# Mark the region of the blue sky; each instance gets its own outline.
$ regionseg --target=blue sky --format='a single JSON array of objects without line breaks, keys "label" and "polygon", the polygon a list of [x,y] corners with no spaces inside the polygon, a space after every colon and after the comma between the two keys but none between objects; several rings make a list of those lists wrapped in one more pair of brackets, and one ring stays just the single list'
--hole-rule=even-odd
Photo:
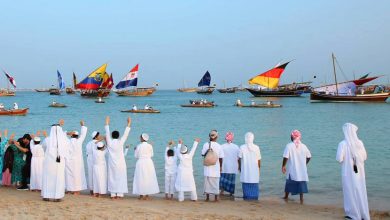
[{"label": "blue sky", "polygon": [[[283,83],[312,79],[316,75],[315,83],[332,82],[332,69],[331,52],[335,53],[344,72],[339,74],[339,80],[351,79],[369,72],[373,74],[386,75],[377,83],[387,83],[390,75],[389,60],[390,40],[390,2],[385,0],[371,1],[350,0],[308,1],[239,1],[203,0],[169,1],[4,1],[0,2],[0,67],[5,69],[16,78],[18,86],[24,88],[47,87],[56,82],[56,70],[59,69],[67,83],[71,83],[71,75],[74,70],[79,80],[104,62],[108,62],[108,72],[114,74],[114,81],[118,82],[135,64],[140,63],[139,86],[149,86],[158,81],[162,89],[173,89],[181,87],[185,79],[187,86],[195,86],[207,69],[212,74],[212,83],[222,86],[225,80],[227,86],[235,86],[272,67],[280,61],[294,60],[287,68],[282,78]],[[0,87],[5,87],[5,77],[0,76]]]}]

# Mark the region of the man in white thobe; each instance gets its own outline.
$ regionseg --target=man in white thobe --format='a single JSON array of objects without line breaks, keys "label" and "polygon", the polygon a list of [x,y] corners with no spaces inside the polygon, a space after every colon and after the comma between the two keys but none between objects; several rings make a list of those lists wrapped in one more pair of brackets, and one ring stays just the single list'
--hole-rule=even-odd
[{"label": "man in white thobe", "polygon": [[342,181],[344,200],[344,207],[346,218],[351,219],[370,220],[366,188],[365,175],[364,162],[367,158],[367,154],[363,143],[357,136],[358,127],[356,125],[349,123],[343,124],[343,131],[345,138],[342,142],[339,143],[336,159],[342,165]]},{"label": "man in white thobe", "polygon": [[67,152],[70,146],[70,142],[66,135],[61,126],[64,124],[64,120],[60,120],[59,124],[56,124],[51,127],[50,135],[48,137],[45,131],[44,133],[45,139],[43,145],[46,149],[44,163],[43,167],[42,184],[42,188],[41,195],[44,201],[48,201],[51,199],[55,201],[60,201],[64,197],[65,193],[65,160]]},{"label": "man in white thobe", "polygon": [[81,127],[80,136],[77,131],[71,132],[71,136],[70,143],[71,143],[68,155],[66,159],[65,167],[66,179],[65,177],[66,183],[66,190],[74,194],[80,194],[80,191],[87,189],[86,177],[85,176],[84,163],[82,150],[82,146],[86,136],[87,132],[87,128],[84,124],[84,120],[80,122]]},{"label": "man in white thobe", "polygon": [[92,140],[87,143],[86,148],[87,159],[88,173],[88,182],[87,180],[88,189],[90,190],[90,194],[93,195],[93,188],[94,190],[93,183],[93,163],[94,165],[93,156],[93,149],[97,148],[96,147],[97,142],[98,142],[102,139],[99,133],[100,132],[94,131],[91,136],[92,138]]},{"label": "man in white thobe", "polygon": [[109,127],[110,119],[107,115],[106,119],[106,123],[105,127],[107,147],[108,153],[108,161],[107,159],[108,167],[108,190],[111,194],[111,199],[123,198],[124,193],[128,193],[127,178],[127,169],[125,160],[124,149],[124,144],[128,137],[130,130],[131,120],[130,116],[127,120],[127,126],[125,129],[123,136],[119,138],[119,131],[113,131],[110,137],[110,132]]}]

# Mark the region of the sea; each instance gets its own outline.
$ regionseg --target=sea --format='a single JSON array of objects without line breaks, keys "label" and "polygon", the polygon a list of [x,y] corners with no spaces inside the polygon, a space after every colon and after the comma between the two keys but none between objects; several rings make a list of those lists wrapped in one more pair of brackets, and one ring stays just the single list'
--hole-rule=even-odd
[{"label": "sea", "polygon": [[[29,92],[19,92],[13,97],[0,97],[0,102],[10,108],[15,101],[20,108],[29,107],[29,113],[25,116],[0,116],[0,130],[8,129],[10,133],[15,133],[18,138],[25,133],[34,133],[38,130],[49,130],[51,124],[57,123],[60,118],[65,120],[64,131],[80,130],[80,120],[84,120],[88,129],[88,134],[84,144],[83,152],[93,130],[104,133],[105,116],[111,116],[111,130],[115,129],[123,133],[127,117],[132,117],[131,131],[126,144],[132,149],[126,157],[129,192],[132,192],[132,183],[136,160],[133,154],[134,147],[138,144],[141,133],[148,133],[154,149],[154,160],[162,197],[164,190],[164,152],[168,141],[182,138],[185,144],[191,147],[194,139],[199,137],[201,141],[193,161],[195,180],[199,197],[203,196],[203,172],[201,148],[207,141],[210,130],[215,129],[220,133],[219,144],[225,143],[224,137],[227,131],[233,131],[236,145],[243,145],[245,132],[254,132],[255,142],[260,148],[262,154],[260,177],[261,198],[268,197],[281,198],[284,193],[285,176],[281,173],[282,155],[286,144],[290,142],[290,133],[294,128],[302,132],[302,142],[307,145],[312,154],[312,158],[308,166],[309,180],[309,194],[305,194],[305,203],[342,206],[343,201],[341,179],[341,165],[335,160],[338,143],[344,139],[342,125],[347,122],[352,122],[359,127],[358,136],[364,142],[368,155],[365,165],[369,205],[371,209],[390,210],[390,125],[390,102],[383,103],[310,103],[308,94],[301,97],[281,98],[256,98],[246,91],[233,94],[221,94],[216,91],[211,95],[201,95],[194,93],[182,93],[172,90],[158,90],[151,97],[119,97],[115,94],[110,95],[103,104],[95,103],[95,99],[81,97],[79,94],[71,95],[52,96],[47,93]],[[282,108],[238,108],[233,105],[238,98],[247,105],[253,100],[260,103],[271,100],[282,105]],[[188,104],[190,99],[206,99],[217,104],[216,108],[182,108],[180,104]],[[159,114],[142,114],[122,113],[121,110],[131,109],[134,103],[140,108],[147,104],[162,112]],[[66,104],[67,108],[51,108],[47,106],[53,101]],[[242,192],[238,175],[236,186],[236,196],[241,198]],[[292,196],[295,201],[300,199],[296,196]]]}]

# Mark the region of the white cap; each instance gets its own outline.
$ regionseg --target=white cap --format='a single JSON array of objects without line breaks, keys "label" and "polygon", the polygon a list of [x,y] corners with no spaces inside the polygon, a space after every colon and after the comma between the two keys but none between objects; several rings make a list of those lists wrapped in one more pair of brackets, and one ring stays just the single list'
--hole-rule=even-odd
[{"label": "white cap", "polygon": [[77,135],[78,137],[79,133],[78,131],[74,131],[73,134],[73,135]]},{"label": "white cap", "polygon": [[102,142],[98,142],[97,145],[98,148],[100,148],[104,147],[104,143]]},{"label": "white cap", "polygon": [[34,137],[33,141],[34,140],[36,142],[40,142],[41,141],[40,137]]},{"label": "white cap", "polygon": [[145,133],[142,133],[141,136],[144,141],[148,141],[149,139],[149,135]]},{"label": "white cap", "polygon": [[98,133],[97,131],[93,131],[91,135],[92,138],[95,138]]},{"label": "white cap", "polygon": [[183,144],[180,149],[180,152],[183,154],[185,154],[188,150],[187,146]]}]

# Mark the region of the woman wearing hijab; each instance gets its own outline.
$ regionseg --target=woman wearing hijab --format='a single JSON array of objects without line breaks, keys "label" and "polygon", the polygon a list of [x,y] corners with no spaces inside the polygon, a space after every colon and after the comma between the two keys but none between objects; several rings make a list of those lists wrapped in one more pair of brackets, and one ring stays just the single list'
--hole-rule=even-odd
[{"label": "woman wearing hijab", "polygon": [[154,165],[152,160],[153,154],[153,149],[152,145],[147,142],[149,139],[149,134],[143,133],[140,137],[141,142],[135,149],[135,158],[137,159],[136,166],[134,174],[133,189],[133,194],[140,195],[139,199],[148,200],[150,195],[159,193],[159,188],[157,179]]},{"label": "woman wearing hijab", "polygon": [[64,197],[65,193],[65,159],[67,156],[67,152],[70,147],[70,142],[62,128],[64,121],[60,120],[59,124],[52,125],[49,136],[48,137],[45,131],[43,133],[46,138],[45,139],[43,145],[46,149],[44,163],[43,167],[42,184],[42,188],[41,195],[44,201],[52,200],[56,202],[60,201]]},{"label": "woman wearing hijab", "polygon": [[7,140],[6,136],[7,132],[4,132],[5,136],[2,140],[1,143],[2,147],[4,147],[5,151],[3,159],[2,174],[2,186],[11,186],[12,182],[11,183],[12,176],[12,172],[14,157],[14,152],[12,148],[8,147],[6,147],[6,145],[10,145],[14,137],[14,134],[11,135],[10,139]]},{"label": "woman wearing hijab", "polygon": [[345,139],[339,143],[336,159],[342,165],[342,181],[344,200],[344,208],[347,219],[359,219],[370,220],[366,189],[365,174],[364,163],[367,158],[367,154],[363,142],[358,138],[357,133],[358,127],[350,122],[343,125],[343,131]]},{"label": "woman wearing hijab", "polygon": [[[0,170],[2,170],[3,169],[4,157],[6,149],[6,145],[8,142],[8,130],[4,130],[4,136],[3,138],[1,131],[0,134]],[[2,179],[2,175],[0,175],[0,183]]]},{"label": "woman wearing hijab", "polygon": [[22,138],[19,138],[17,141],[11,140],[11,143],[9,147],[10,148],[13,150],[13,156],[14,154],[13,160],[12,175],[11,180],[12,184],[17,185],[15,186],[19,187],[23,179],[23,172],[22,174],[23,168],[26,162],[24,157],[25,155],[23,151],[22,152],[23,148],[20,145],[21,142],[22,144]]},{"label": "woman wearing hijab", "polygon": [[221,146],[224,153],[224,160],[223,162],[221,175],[219,184],[220,190],[221,195],[223,195],[224,191],[230,193],[230,196],[233,196],[235,191],[235,187],[236,175],[238,171],[239,147],[235,144],[233,142],[234,138],[234,134],[232,132],[228,132],[225,137],[226,143]]},{"label": "woman wearing hijab", "polygon": [[260,150],[258,146],[254,144],[254,135],[251,131],[245,134],[245,144],[240,147],[239,158],[239,169],[241,172],[240,180],[242,184],[243,196],[243,200],[259,200],[259,181],[261,161],[261,155]]},{"label": "woman wearing hijab", "polygon": [[[311,154],[306,145],[301,142],[301,134],[299,130],[294,130],[291,134],[291,143],[287,144],[283,154],[282,172],[286,175],[285,194],[284,199],[288,200],[289,192],[293,195],[300,194],[300,200],[303,204],[303,193],[308,193],[307,182],[308,182],[307,165],[311,158]],[[287,164],[287,169],[285,168]]]}]

